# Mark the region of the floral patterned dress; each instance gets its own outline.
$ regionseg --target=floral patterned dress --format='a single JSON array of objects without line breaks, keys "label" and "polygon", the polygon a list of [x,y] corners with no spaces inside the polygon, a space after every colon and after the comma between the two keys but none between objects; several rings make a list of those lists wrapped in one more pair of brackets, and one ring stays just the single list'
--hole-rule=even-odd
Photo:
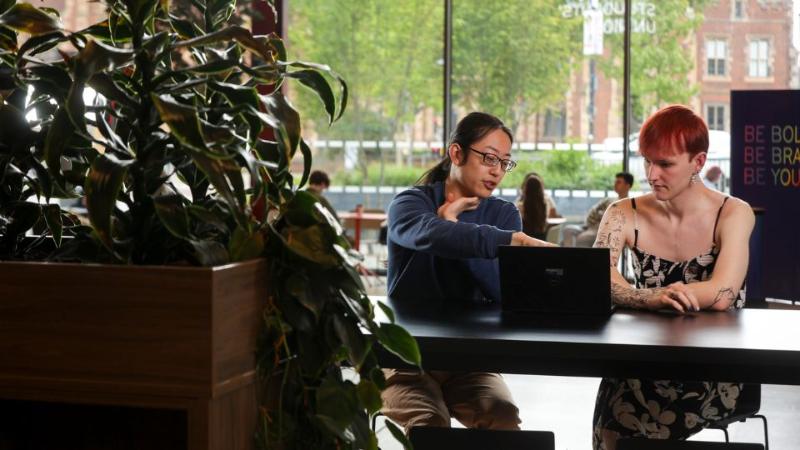
[{"label": "floral patterned dress", "polygon": [[[601,431],[605,429],[619,433],[620,437],[643,437],[659,439],[685,439],[717,421],[724,419],[734,413],[740,393],[747,385],[741,383],[703,382],[689,382],[670,380],[627,379],[605,378],[600,383],[594,414],[594,433],[593,445],[595,450],[606,450]],[[716,242],[707,252],[687,261],[673,262],[644,252],[638,248],[638,226],[635,230],[634,254],[633,263],[637,288],[653,288],[666,286],[675,282],[690,283],[707,280],[712,274],[719,252]],[[732,307],[738,309],[744,306],[744,289],[742,289]],[[635,199],[631,199],[635,217],[636,212]],[[723,203],[717,215],[717,223],[722,209]]]}]

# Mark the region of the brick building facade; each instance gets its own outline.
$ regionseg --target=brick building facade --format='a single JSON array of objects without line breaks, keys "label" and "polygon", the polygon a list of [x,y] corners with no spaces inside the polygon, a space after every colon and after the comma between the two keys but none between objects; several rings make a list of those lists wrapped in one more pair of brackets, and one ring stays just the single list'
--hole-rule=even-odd
[{"label": "brick building facade", "polygon": [[[694,83],[700,92],[690,102],[690,106],[705,118],[710,129],[726,131],[730,129],[730,90],[777,89],[800,89],[800,61],[798,57],[800,8],[793,5],[793,0],[718,0],[707,7],[704,13],[704,21],[691,41],[686,43],[694,54],[694,68],[687,76],[687,85]],[[521,131],[521,139],[527,141],[555,141],[576,140],[585,143],[589,135],[589,62],[572,76],[571,87],[565,99],[563,112],[553,120],[554,113],[532,118]],[[623,90],[620,82],[604,77],[601,71],[596,70],[596,81],[593,144],[622,140],[622,112]],[[636,122],[643,118],[633,118],[632,132],[636,131]],[[606,58],[612,52],[606,49]]]}]

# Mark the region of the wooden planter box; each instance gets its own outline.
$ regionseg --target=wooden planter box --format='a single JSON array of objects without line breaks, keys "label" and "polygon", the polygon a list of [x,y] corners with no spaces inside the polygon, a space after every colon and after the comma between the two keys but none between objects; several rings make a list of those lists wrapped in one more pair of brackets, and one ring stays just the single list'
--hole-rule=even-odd
[{"label": "wooden planter box", "polygon": [[[267,262],[262,259],[213,268],[0,262],[0,398],[15,407],[24,401],[131,407],[140,411],[177,411],[185,416],[185,442],[178,446],[190,449],[251,449],[257,420],[254,361],[256,339],[267,294]],[[162,431],[142,429],[143,434],[157,434]],[[38,429],[47,430],[48,424],[40,424]]]}]

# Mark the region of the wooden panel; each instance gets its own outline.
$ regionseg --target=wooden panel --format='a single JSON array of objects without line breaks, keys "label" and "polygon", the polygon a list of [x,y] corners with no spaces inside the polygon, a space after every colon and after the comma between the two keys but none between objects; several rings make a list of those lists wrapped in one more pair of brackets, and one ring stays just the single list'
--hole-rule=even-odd
[{"label": "wooden panel", "polygon": [[268,294],[267,263],[264,259],[257,262],[243,265],[236,270],[215,270],[213,280],[214,301],[212,306],[213,328],[213,369],[214,396],[236,389],[243,385],[253,383],[255,376],[255,362],[254,353],[258,331],[262,323],[262,313]]},{"label": "wooden panel", "polygon": [[254,441],[254,435],[258,420],[258,407],[256,403],[256,396],[254,385],[250,384],[239,389],[228,393],[223,396],[211,400],[209,407],[209,448],[215,450],[251,450],[255,448]]},{"label": "wooden panel", "polygon": [[[0,356],[0,385],[50,389],[81,390],[100,389],[106,392],[138,393],[176,396],[210,396],[212,391],[212,332],[236,334],[231,337],[218,336],[218,351],[232,353],[218,358],[222,380],[238,380],[239,386],[252,378],[254,338],[258,325],[258,301],[265,295],[266,285],[261,281],[267,265],[262,259],[218,268],[108,266],[97,265],[0,262]],[[212,329],[213,303],[226,305],[217,312],[227,315]],[[248,282],[258,282],[259,288],[247,287]],[[212,299],[212,294],[219,294],[222,298]]]}]

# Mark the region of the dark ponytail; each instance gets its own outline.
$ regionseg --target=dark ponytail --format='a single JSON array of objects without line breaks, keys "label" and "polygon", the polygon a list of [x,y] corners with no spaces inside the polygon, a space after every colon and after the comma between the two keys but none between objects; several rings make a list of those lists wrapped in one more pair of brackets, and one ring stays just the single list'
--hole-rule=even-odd
[{"label": "dark ponytail", "polygon": [[[449,149],[453,144],[457,144],[462,148],[470,147],[476,142],[480,140],[494,130],[501,130],[507,134],[513,144],[513,136],[511,130],[503,124],[500,119],[490,114],[479,112],[472,112],[460,120],[453,131],[445,148],[443,158],[432,168],[427,171],[417,180],[416,185],[429,185],[440,181],[444,181],[449,175],[450,169],[452,162],[449,155]],[[471,152],[464,152],[464,161],[465,163]]]}]

